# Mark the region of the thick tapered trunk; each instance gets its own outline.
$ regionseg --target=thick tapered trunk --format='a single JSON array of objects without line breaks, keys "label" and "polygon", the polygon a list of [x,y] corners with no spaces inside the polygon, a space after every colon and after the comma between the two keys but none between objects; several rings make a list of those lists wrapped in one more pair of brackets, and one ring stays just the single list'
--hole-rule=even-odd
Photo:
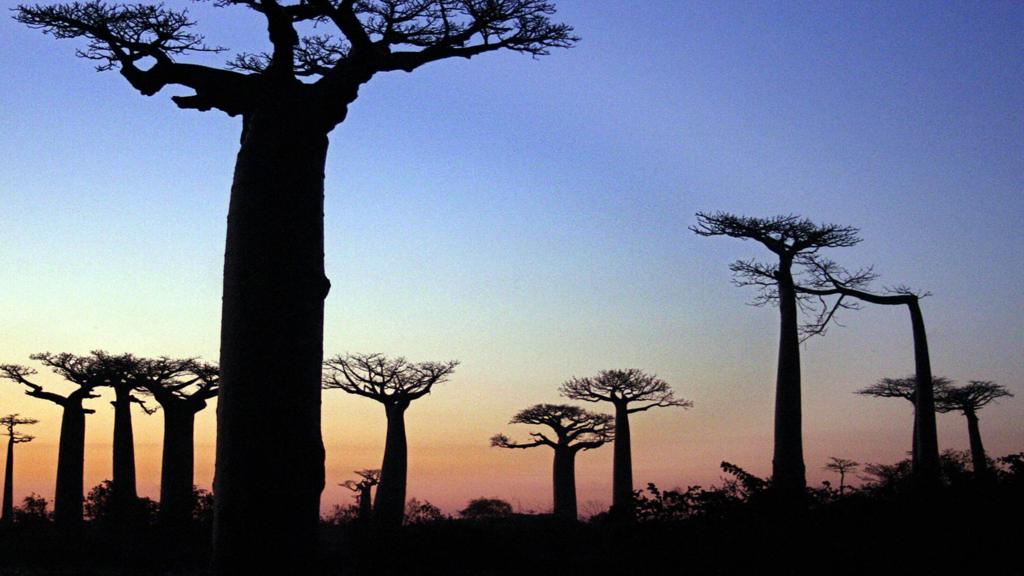
[{"label": "thick tapered trunk", "polygon": [[81,401],[76,402],[69,400],[64,406],[60,433],[59,444],[54,505],[54,522],[62,528],[73,528],[81,525],[83,514],[85,419],[85,413],[82,408]]},{"label": "thick tapered trunk", "polygon": [[13,521],[13,459],[14,439],[13,434],[9,439],[7,449],[4,482],[4,486],[2,506],[2,513],[0,513],[0,523],[9,524]]},{"label": "thick tapered trunk", "polygon": [[914,344],[915,366],[915,439],[913,460],[915,477],[921,486],[927,488],[936,488],[940,481],[940,470],[935,411],[933,383],[928,346],[924,323],[918,302],[915,299],[908,304],[911,318]]},{"label": "thick tapered trunk", "polygon": [[918,444],[918,412],[915,404],[912,432],[912,447],[911,454],[912,470],[919,470],[920,466],[918,460],[919,449]]},{"label": "thick tapered trunk", "polygon": [[368,521],[372,518],[372,509],[371,486],[365,486],[360,488],[358,506],[359,506],[358,515],[358,519],[363,522]]},{"label": "thick tapered trunk", "polygon": [[112,489],[115,506],[119,508],[130,505],[129,503],[137,499],[133,431],[131,413],[131,388],[117,387],[115,391],[116,397],[114,402],[115,412],[113,440],[113,462]]},{"label": "thick tapered trunk", "polygon": [[802,447],[801,378],[798,324],[796,295],[791,274],[792,261],[783,257],[780,261],[778,276],[778,291],[780,315],[780,335],[777,374],[775,406],[773,471],[773,484],[779,496],[786,500],[797,500],[802,498],[806,486],[805,469]]},{"label": "thick tapered trunk", "polygon": [[620,518],[632,516],[633,500],[633,485],[631,451],[631,441],[629,423],[628,405],[623,402],[615,403],[615,431],[613,465],[613,496],[612,511],[614,515]]},{"label": "thick tapered trunk", "polygon": [[374,518],[380,527],[391,528],[401,526],[404,517],[407,471],[407,445],[404,418],[405,406],[386,405],[387,424],[386,441],[382,466],[374,503]]},{"label": "thick tapered trunk", "polygon": [[214,571],[218,574],[244,574],[251,565],[268,572],[288,570],[294,573],[309,573],[315,561],[320,496],[324,485],[324,453],[320,425],[321,374],[324,302],[329,286],[323,271],[323,178],[328,141],[325,127],[309,121],[310,103],[288,94],[266,94],[262,105],[246,115],[231,193],[225,252],[215,484]]},{"label": "thick tapered trunk", "polygon": [[164,431],[161,476],[160,499],[160,519],[165,526],[176,527],[186,526],[191,518],[193,505],[192,496],[194,477],[194,413],[190,407],[170,407],[164,404]]},{"label": "thick tapered trunk", "polygon": [[982,442],[979,425],[979,420],[975,411],[966,411],[965,414],[967,421],[972,462],[975,478],[980,479],[988,479],[990,472],[987,459]]},{"label": "thick tapered trunk", "polygon": [[576,451],[568,447],[559,446],[555,448],[553,468],[553,513],[555,517],[567,520],[577,520],[577,502],[575,482],[575,470],[574,466]]}]

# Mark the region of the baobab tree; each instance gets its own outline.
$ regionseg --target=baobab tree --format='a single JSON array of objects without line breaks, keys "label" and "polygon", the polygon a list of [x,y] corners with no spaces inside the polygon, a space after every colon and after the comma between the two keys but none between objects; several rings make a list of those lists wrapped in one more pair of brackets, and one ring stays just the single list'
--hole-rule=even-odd
[{"label": "baobab tree", "polygon": [[[772,482],[779,496],[786,500],[794,501],[802,499],[806,485],[802,438],[801,377],[800,356],[801,329],[797,310],[814,306],[814,301],[798,292],[794,266],[801,266],[802,259],[823,249],[855,246],[860,240],[857,228],[832,224],[816,224],[810,220],[791,215],[762,218],[739,216],[722,212],[710,213],[697,213],[697,224],[689,229],[701,236],[724,236],[759,242],[776,256],[777,262],[766,263],[755,260],[739,260],[730,265],[737,285],[758,287],[761,291],[754,303],[758,305],[777,304],[780,312],[780,333],[775,398],[774,446]],[[819,325],[804,330],[804,336],[824,333],[825,325]],[[839,307],[854,307],[840,302]]]},{"label": "baobab tree", "polygon": [[340,485],[354,492],[358,508],[358,519],[364,522],[369,521],[372,517],[372,499],[371,494],[373,487],[379,484],[381,471],[378,469],[365,469],[355,471],[361,480],[348,480],[338,485]]},{"label": "baobab tree", "polygon": [[15,427],[39,423],[36,419],[22,417],[18,414],[10,414],[0,418],[0,426],[6,429],[5,434],[8,438],[4,483],[1,522],[9,525],[13,520],[13,484],[14,448],[15,444],[31,442],[34,436],[24,434],[17,431]]},{"label": "baobab tree", "polygon": [[830,457],[829,461],[822,469],[835,472],[840,475],[839,495],[842,496],[845,490],[845,474],[854,472],[858,468],[860,464],[855,461],[847,459],[834,457]]},{"label": "baobab tree", "polygon": [[384,406],[387,423],[386,441],[379,482],[374,501],[374,519],[381,527],[396,528],[401,526],[405,510],[407,471],[407,445],[404,416],[411,402],[430,393],[435,385],[446,381],[457,365],[458,361],[412,363],[401,357],[390,359],[380,353],[339,355],[324,361],[323,388],[328,389],[340,389],[347,393],[375,400]]},{"label": "baobab tree", "polygon": [[[916,376],[909,376],[902,378],[883,378],[874,384],[859,390],[855,393],[862,395],[883,398],[902,398],[911,402],[915,407],[915,416],[912,434],[912,447],[911,456],[912,466],[919,469],[916,463],[919,457],[918,434],[917,404],[916,400],[918,386]],[[932,389],[936,395],[941,395],[952,383],[949,378],[941,377],[932,377]]]},{"label": "baobab tree", "polygon": [[981,437],[979,423],[978,411],[998,398],[1014,396],[1001,385],[988,381],[972,380],[967,385],[950,387],[937,396],[937,409],[942,412],[960,411],[966,417],[968,428],[971,456],[975,477],[981,479],[989,479],[991,474]]},{"label": "baobab tree", "polygon": [[612,514],[626,518],[632,517],[633,483],[629,415],[659,407],[673,407],[690,408],[693,404],[690,400],[677,399],[668,383],[653,375],[649,375],[638,369],[604,370],[594,377],[578,378],[574,377],[562,384],[559,393],[570,399],[591,402],[608,402],[614,406],[615,424],[613,471],[613,495]]},{"label": "baobab tree", "polygon": [[194,427],[195,415],[206,407],[208,400],[218,395],[219,373],[217,366],[191,358],[177,359],[162,357],[157,359],[140,358],[128,377],[136,390],[155,399],[163,410],[164,420],[159,513],[162,523],[169,526],[183,527],[191,518],[193,509],[194,455]]},{"label": "baobab tree", "polygon": [[614,421],[611,415],[592,413],[576,406],[548,404],[538,404],[519,412],[510,420],[510,424],[524,424],[549,427],[554,433],[554,439],[542,432],[530,432],[531,442],[515,442],[502,433],[491,437],[491,446],[512,449],[526,449],[541,446],[548,446],[554,450],[553,474],[553,514],[559,518],[575,521],[577,517],[577,503],[575,481],[575,457],[581,451],[597,448],[614,439]]},{"label": "baobab tree", "polygon": [[[879,305],[906,305],[910,315],[914,347],[915,372],[914,385],[914,448],[912,463],[913,474],[916,484],[927,490],[933,490],[940,485],[940,459],[937,436],[934,380],[932,373],[926,331],[919,300],[930,294],[916,292],[905,286],[894,288],[881,295],[868,291],[863,287],[876,276],[868,269],[851,274],[828,259],[812,253],[804,258],[803,262],[812,279],[809,285],[796,287],[801,293],[818,297],[837,296],[834,307],[843,306],[844,299],[850,298]],[[835,308],[827,309],[823,307],[820,312],[818,324],[826,323]]]},{"label": "baobab tree", "polygon": [[236,55],[224,69],[177,61],[188,54],[222,50],[206,44],[185,12],[145,4],[111,4],[95,1],[17,7],[16,20],[59,38],[83,38],[87,41],[78,54],[97,63],[100,70],[117,70],[139,92],[148,97],[173,84],[195,92],[171,98],[179,108],[242,116],[242,135],[231,192],[225,254],[220,363],[222,378],[218,412],[214,570],[221,573],[242,571],[255,557],[281,567],[312,561],[315,551],[320,495],[324,486],[324,454],[320,429],[320,380],[323,340],[323,308],[330,284],[324,273],[323,196],[328,134],[344,120],[362,85],[381,72],[412,71],[431,62],[504,50],[538,56],[576,43],[571,26],[551,21],[555,6],[548,0],[217,0],[216,6],[241,6],[263,15],[271,50],[265,53]]},{"label": "baobab tree", "polygon": [[83,406],[83,400],[100,397],[94,391],[96,387],[105,383],[106,379],[94,356],[78,356],[68,353],[52,354],[47,352],[29,356],[77,386],[73,391],[63,396],[44,389],[29,378],[37,373],[34,369],[19,365],[11,364],[0,365],[0,377],[27,386],[26,395],[56,403],[62,409],[53,515],[55,523],[62,528],[74,528],[80,526],[82,520],[84,483],[83,479],[86,415],[95,411]]}]

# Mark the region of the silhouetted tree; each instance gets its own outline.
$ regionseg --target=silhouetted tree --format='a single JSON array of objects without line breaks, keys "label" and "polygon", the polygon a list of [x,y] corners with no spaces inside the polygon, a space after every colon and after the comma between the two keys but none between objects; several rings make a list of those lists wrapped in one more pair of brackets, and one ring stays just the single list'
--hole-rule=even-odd
[{"label": "silhouetted tree", "polygon": [[508,517],[513,514],[513,509],[511,504],[507,501],[495,498],[477,498],[470,501],[466,507],[458,512],[463,519],[470,520],[487,520]]},{"label": "silhouetted tree", "polygon": [[860,464],[855,461],[847,459],[834,457],[830,457],[830,461],[824,466],[825,470],[836,472],[840,475],[839,495],[843,495],[845,488],[845,474],[854,472],[858,468]]},{"label": "silhouetted tree", "polygon": [[320,497],[324,484],[324,457],[320,427],[320,366],[322,358],[323,303],[330,286],[323,269],[323,184],[329,132],[344,119],[361,86],[378,73],[414,70],[428,63],[450,58],[465,58],[502,49],[538,56],[576,42],[570,26],[551,22],[555,5],[545,0],[217,0],[217,6],[241,5],[265,16],[271,52],[237,55],[224,70],[175,61],[187,53],[219,51],[191,29],[193,23],[184,12],[139,4],[108,4],[98,1],[18,7],[16,20],[59,38],[84,38],[89,41],[79,54],[98,63],[99,70],[117,69],[140,94],[154,95],[167,85],[179,85],[195,93],[171,98],[179,107],[204,111],[215,109],[244,120],[231,194],[226,244],[220,365],[223,377],[218,413],[214,570],[223,573],[243,571],[256,557],[291,568],[314,557]]},{"label": "silhouetted tree", "polygon": [[[797,287],[801,292],[819,297],[838,295],[835,306],[841,306],[846,297],[881,305],[906,305],[910,315],[914,346],[915,367],[914,420],[914,438],[913,465],[915,479],[920,486],[927,489],[936,489],[940,482],[940,463],[935,414],[935,391],[932,386],[936,381],[932,375],[926,331],[919,301],[929,293],[917,293],[904,286],[891,289],[885,294],[877,294],[864,290],[863,286],[876,277],[869,269],[850,274],[830,260],[813,254],[803,260],[812,278],[812,287]],[[830,313],[823,310],[819,316],[819,321],[827,321]]]},{"label": "silhouetted tree", "polygon": [[[697,213],[697,224],[689,229],[701,236],[726,236],[759,242],[777,256],[777,263],[767,263],[754,260],[737,260],[730,267],[736,278],[735,283],[740,286],[754,286],[762,290],[754,304],[777,303],[780,311],[780,334],[776,386],[773,470],[773,487],[783,499],[796,500],[802,498],[806,484],[802,444],[801,374],[799,346],[801,329],[798,318],[798,307],[812,306],[814,301],[800,296],[794,276],[794,265],[801,264],[801,259],[826,248],[850,247],[860,242],[857,228],[832,224],[816,224],[809,220],[790,215],[767,218],[744,217],[721,212],[711,213]],[[804,331],[805,336],[823,333],[823,324]]]},{"label": "silhouetted tree", "polygon": [[31,524],[43,524],[49,520],[48,503],[45,498],[35,493],[32,493],[22,499],[22,505],[15,508],[14,513],[15,523],[22,525]]},{"label": "silhouetted tree", "polygon": [[116,515],[120,510],[130,514],[138,505],[133,427],[131,409],[132,404],[138,404],[147,415],[152,415],[156,408],[151,408],[142,400],[133,394],[137,387],[136,376],[141,369],[141,360],[129,353],[113,355],[101,350],[96,350],[91,353],[97,364],[101,366],[104,380],[102,385],[113,388],[116,398],[111,402],[115,411],[113,437],[113,466],[111,484],[111,512]]},{"label": "silhouetted tree", "polygon": [[206,407],[209,400],[218,394],[219,372],[217,367],[193,358],[177,359],[162,357],[157,359],[139,358],[129,376],[130,381],[140,393],[151,396],[163,409],[164,423],[159,514],[162,524],[181,527],[193,517],[194,447],[194,425],[195,415]]},{"label": "silhouetted tree", "polygon": [[[917,388],[916,376],[909,376],[904,378],[884,378],[872,385],[857,391],[857,394],[885,398],[902,398],[911,402],[915,407],[915,416],[912,434],[912,462],[918,462],[918,428],[916,415],[918,411],[916,402]],[[944,377],[932,377],[932,389],[935,393],[939,394],[951,385],[951,381]]]},{"label": "silhouetted tree", "polygon": [[371,494],[373,487],[379,484],[381,471],[378,469],[362,469],[354,472],[362,479],[357,480],[347,480],[339,485],[342,486],[354,492],[356,501],[358,506],[358,519],[362,521],[367,521],[371,519],[372,515],[372,499]]},{"label": "silhouetted tree", "polygon": [[32,425],[39,422],[35,419],[22,417],[18,414],[10,414],[0,418],[0,426],[6,429],[5,434],[8,438],[4,483],[4,490],[3,497],[1,523],[10,524],[13,520],[13,479],[14,457],[14,445],[32,441],[35,437],[15,431],[17,426]]},{"label": "silhouetted tree", "polygon": [[967,419],[971,457],[975,476],[980,479],[989,479],[991,474],[981,437],[977,412],[982,408],[998,398],[1014,396],[1001,385],[988,381],[971,380],[967,385],[950,387],[937,397],[937,409],[942,412],[961,411]]},{"label": "silhouetted tree", "polygon": [[522,424],[546,426],[554,430],[554,440],[541,432],[530,432],[531,442],[514,442],[501,433],[490,438],[493,447],[525,449],[540,446],[548,446],[554,450],[553,476],[553,512],[556,517],[572,520],[577,519],[577,503],[575,483],[575,457],[578,452],[597,448],[614,439],[614,421],[611,415],[593,413],[578,407],[568,405],[538,404],[519,412],[510,420],[510,424]]},{"label": "silhouetted tree", "polygon": [[29,367],[11,364],[0,365],[0,377],[9,379],[27,387],[26,395],[52,402],[63,408],[59,442],[54,505],[54,520],[60,527],[73,528],[81,525],[84,487],[83,476],[86,415],[95,411],[83,407],[83,400],[99,397],[94,392],[95,387],[105,383],[104,373],[94,356],[78,356],[67,353],[56,354],[43,353],[31,355],[33,359],[49,367],[56,373],[77,386],[75,390],[64,396],[46,390],[28,378],[37,372]]},{"label": "silhouetted tree", "polygon": [[376,354],[351,354],[327,359],[324,364],[323,388],[328,389],[340,389],[350,394],[366,397],[381,403],[385,409],[387,428],[384,456],[374,502],[374,518],[382,527],[401,527],[405,506],[407,471],[407,446],[404,416],[411,402],[428,394],[434,385],[445,382],[457,365],[458,361],[411,363],[400,357],[392,359]]},{"label": "silhouetted tree", "polygon": [[408,525],[417,525],[437,523],[448,518],[439,508],[428,501],[421,501],[415,498],[413,498],[408,501],[403,517],[404,523]]},{"label": "silhouetted tree", "polygon": [[675,407],[690,408],[693,404],[690,400],[677,399],[667,383],[653,375],[649,375],[638,369],[604,370],[594,377],[572,378],[560,386],[561,394],[571,399],[589,402],[610,402],[615,408],[615,428],[613,474],[613,496],[612,513],[617,516],[628,517],[632,516],[633,485],[629,415],[658,407]]}]

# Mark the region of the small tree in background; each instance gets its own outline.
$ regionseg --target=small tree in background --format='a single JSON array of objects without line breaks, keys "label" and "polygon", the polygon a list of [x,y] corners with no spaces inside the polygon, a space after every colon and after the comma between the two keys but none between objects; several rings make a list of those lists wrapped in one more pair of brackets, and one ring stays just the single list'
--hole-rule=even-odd
[{"label": "small tree in background", "polygon": [[839,495],[843,496],[845,488],[845,477],[847,473],[852,473],[861,465],[855,461],[847,459],[834,457],[830,457],[830,461],[822,468],[825,470],[835,472],[840,475]]},{"label": "small tree in background", "polygon": [[513,514],[513,509],[511,504],[505,500],[494,498],[477,498],[470,501],[466,507],[458,512],[463,519],[470,520],[489,520],[508,517]]},{"label": "small tree in background", "polygon": [[575,521],[577,517],[577,503],[575,483],[575,459],[578,452],[597,448],[614,439],[613,416],[589,412],[578,407],[566,405],[539,404],[518,412],[509,423],[545,426],[554,431],[554,440],[542,432],[530,432],[531,442],[514,442],[501,433],[492,437],[491,446],[512,449],[525,449],[541,446],[548,446],[554,450],[553,476],[553,512],[556,517]]},{"label": "small tree in background", "polygon": [[560,393],[567,398],[589,402],[609,402],[615,407],[615,427],[613,473],[613,496],[612,513],[618,517],[632,517],[633,483],[629,415],[659,407],[672,407],[689,408],[693,406],[692,401],[675,398],[674,393],[667,383],[653,375],[649,375],[638,369],[604,370],[594,377],[572,378],[560,386]]},{"label": "small tree in background", "polygon": [[[862,395],[883,398],[902,398],[907,400],[915,406],[915,418],[912,433],[912,462],[918,462],[919,449],[918,444],[917,404],[916,400],[918,384],[914,375],[902,378],[884,378],[872,385],[859,390],[855,393]],[[932,390],[937,394],[941,395],[953,382],[947,378],[943,377],[932,377]]]},{"label": "small tree in background", "polygon": [[356,501],[358,508],[358,519],[362,521],[369,521],[372,516],[372,498],[371,494],[373,487],[379,484],[381,470],[377,469],[365,469],[355,471],[361,480],[348,480],[338,485],[348,489],[354,492]]},{"label": "small tree in background", "polygon": [[971,380],[967,385],[947,388],[937,399],[937,408],[942,412],[961,411],[967,419],[971,457],[975,476],[980,479],[991,479],[991,472],[983,445],[980,432],[978,412],[985,406],[999,398],[1014,396],[1001,385],[988,381]]},{"label": "small tree in background", "polygon": [[372,399],[384,405],[387,422],[385,450],[374,502],[374,520],[382,526],[393,528],[401,526],[406,505],[407,464],[408,456],[404,414],[412,402],[430,393],[434,385],[445,382],[458,365],[458,361],[411,363],[401,357],[390,359],[380,353],[368,354],[352,354],[330,358],[324,362],[323,388],[328,389],[340,389],[348,393]]},{"label": "small tree in background", "polygon": [[0,521],[5,524],[10,524],[13,520],[14,515],[13,496],[14,448],[16,444],[32,442],[34,436],[24,434],[17,431],[15,427],[26,425],[33,425],[38,423],[37,419],[22,417],[18,414],[11,414],[0,418],[0,427],[7,429],[4,433],[8,438],[4,483],[2,514]]}]

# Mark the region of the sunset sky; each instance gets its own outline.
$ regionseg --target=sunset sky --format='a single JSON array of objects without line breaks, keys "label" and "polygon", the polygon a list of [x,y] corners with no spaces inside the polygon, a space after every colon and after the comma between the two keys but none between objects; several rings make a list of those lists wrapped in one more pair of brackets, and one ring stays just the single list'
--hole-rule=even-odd
[{"label": "sunset sky", "polygon": [[[638,413],[633,420],[634,483],[668,487],[718,483],[723,459],[765,476],[770,473],[778,310],[748,306],[755,292],[732,286],[728,264],[735,259],[770,256],[760,245],[727,238],[699,238],[688,230],[697,211],[723,210],[757,217],[791,213],[860,228],[863,243],[826,254],[849,268],[874,265],[881,287],[905,284],[934,294],[923,301],[934,372],[960,382],[992,379],[1016,394],[981,412],[982,435],[992,457],[1024,450],[1024,4],[1017,2],[651,2],[559,0],[559,19],[575,26],[579,45],[542,58],[498,52],[373,78],[331,137],[326,186],[326,259],[333,287],[326,303],[325,354],[379,351],[417,361],[459,359],[453,379],[413,405],[407,416],[410,447],[409,495],[454,512],[475,496],[502,497],[524,511],[551,507],[551,450],[505,451],[487,446],[497,431],[522,438],[530,428],[506,423],[515,412],[538,402],[560,402],[558,384],[605,369],[637,367],[660,376],[695,407]],[[176,109],[167,90],[146,99],[114,72],[98,73],[75,55],[76,41],[58,41],[17,24],[3,11],[0,42],[0,362],[30,364],[29,353],[101,350],[149,355],[218,357],[221,278],[228,196],[241,122],[236,117]],[[802,347],[805,455],[810,483],[833,478],[821,469],[829,456],[891,464],[910,449],[912,408],[907,401],[864,398],[852,392],[880,379],[914,372],[909,318],[903,307],[865,307]],[[323,425],[328,471],[322,509],[351,499],[338,485],[355,469],[379,467],[384,441],[384,411],[371,401],[330,390],[323,395]],[[34,491],[52,499],[60,411],[5,381],[0,383],[0,412],[39,417],[34,442],[17,446],[15,499]],[[265,49],[263,24],[250,12],[184,1],[210,43],[244,50]],[[595,512],[611,501],[611,447],[583,454],[576,469],[581,513]],[[113,414],[106,391],[87,424],[86,486],[110,477]],[[137,412],[135,420],[140,493],[158,496],[162,415]],[[214,410],[197,417],[197,483],[208,488],[213,475]],[[941,448],[967,449],[964,417],[946,413],[938,418]],[[58,378],[46,372],[38,380],[64,392]],[[215,54],[197,59],[215,65],[229,57]]]}]

